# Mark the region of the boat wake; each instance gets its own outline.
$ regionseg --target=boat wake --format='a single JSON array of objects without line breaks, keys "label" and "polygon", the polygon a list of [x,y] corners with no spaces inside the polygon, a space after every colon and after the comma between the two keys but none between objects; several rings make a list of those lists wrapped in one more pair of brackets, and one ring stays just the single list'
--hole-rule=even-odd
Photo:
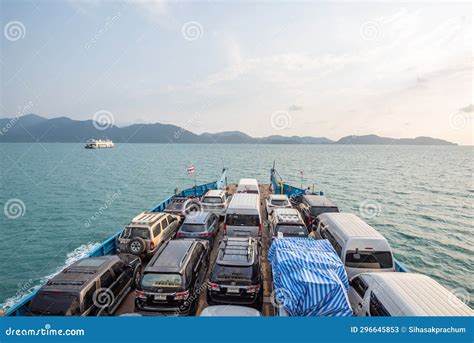
[{"label": "boat wake", "polygon": [[71,252],[67,253],[66,258],[64,263],[56,269],[56,271],[38,280],[39,281],[28,280],[22,284],[18,284],[17,293],[11,297],[6,299],[5,302],[0,305],[0,309],[7,309],[17,303],[43,285],[50,279],[67,267],[76,261],[87,256],[87,254],[101,244],[99,242],[95,242],[91,243],[84,244],[75,249]]}]

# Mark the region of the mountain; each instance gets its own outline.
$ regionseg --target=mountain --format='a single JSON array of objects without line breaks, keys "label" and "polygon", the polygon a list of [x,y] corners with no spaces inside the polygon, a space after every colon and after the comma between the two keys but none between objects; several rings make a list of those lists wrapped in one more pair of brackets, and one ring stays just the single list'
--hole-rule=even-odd
[{"label": "mountain", "polygon": [[227,131],[225,132],[217,133],[211,134],[213,133],[204,133],[200,136],[209,141],[207,143],[211,143],[234,144],[257,143],[256,139],[246,134],[239,131]]},{"label": "mountain", "polygon": [[439,139],[428,137],[404,138],[397,139],[393,138],[381,137],[373,134],[371,135],[367,135],[357,136],[353,135],[344,137],[335,142],[337,144],[352,144],[356,145],[360,144],[373,145],[457,145],[454,143]]},{"label": "mountain", "polygon": [[399,139],[380,137],[376,135],[354,136],[346,136],[335,142],[325,137],[295,136],[284,136],[278,135],[256,138],[239,131],[229,131],[217,133],[204,133],[199,135],[174,125],[157,123],[151,124],[134,124],[122,127],[111,125],[101,130],[101,126],[92,120],[81,121],[63,117],[49,119],[33,114],[29,114],[20,117],[0,119],[0,142],[63,142],[68,143],[83,142],[91,138],[108,138],[117,143],[207,143],[234,144],[365,144],[414,145],[452,145],[455,144],[444,140],[427,137],[405,138]]}]

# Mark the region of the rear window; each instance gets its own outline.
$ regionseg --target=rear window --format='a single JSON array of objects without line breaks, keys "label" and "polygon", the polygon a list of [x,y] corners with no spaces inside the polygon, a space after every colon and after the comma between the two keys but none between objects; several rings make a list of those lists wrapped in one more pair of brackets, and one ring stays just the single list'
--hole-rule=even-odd
[{"label": "rear window", "polygon": [[180,231],[187,232],[201,232],[206,231],[206,228],[205,224],[188,224],[184,223],[180,229]]},{"label": "rear window", "polygon": [[52,315],[57,316],[72,315],[79,314],[79,309],[77,299],[75,295],[67,293],[44,293],[40,292],[34,297],[29,306],[29,311],[34,314],[41,315]]},{"label": "rear window", "polygon": [[150,234],[149,229],[146,228],[126,227],[122,234],[122,238],[132,238],[139,237],[143,239],[150,239]]},{"label": "rear window", "polygon": [[143,287],[170,287],[168,288],[179,287],[181,284],[181,275],[177,274],[153,273],[146,273],[143,277],[141,283]]},{"label": "rear window", "polygon": [[330,213],[339,212],[338,207],[311,207],[311,214],[315,216],[317,216],[324,213]]},{"label": "rear window", "polygon": [[260,223],[259,216],[257,215],[232,214],[227,214],[226,217],[226,223],[227,225],[236,226],[258,226]]},{"label": "rear window", "polygon": [[275,229],[275,234],[278,235],[279,231],[285,237],[303,237],[308,235],[308,231],[307,231],[306,227],[298,225],[277,225]]},{"label": "rear window", "polygon": [[214,197],[210,196],[208,197],[204,197],[203,201],[202,201],[203,203],[212,204],[219,204],[223,203],[223,199],[220,197]]},{"label": "rear window", "polygon": [[348,251],[346,254],[345,264],[347,267],[356,268],[379,269],[393,268],[393,263],[392,256],[390,252],[376,252],[360,251],[357,253],[354,251]]},{"label": "rear window", "polygon": [[287,201],[285,200],[277,200],[273,199],[271,202],[272,205],[277,206],[282,206],[287,205]]},{"label": "rear window", "polygon": [[214,268],[213,268],[211,277],[213,281],[224,281],[233,280],[240,281],[238,280],[246,281],[250,281],[256,277],[254,273],[254,268],[251,266],[231,266],[215,264]]}]

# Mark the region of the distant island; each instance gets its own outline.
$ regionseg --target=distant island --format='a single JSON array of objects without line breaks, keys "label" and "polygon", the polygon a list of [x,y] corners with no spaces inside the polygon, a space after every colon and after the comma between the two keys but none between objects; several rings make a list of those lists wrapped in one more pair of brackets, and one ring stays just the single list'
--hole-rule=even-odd
[{"label": "distant island", "polygon": [[123,127],[112,125],[101,130],[100,124],[91,120],[81,121],[63,117],[48,119],[35,114],[28,114],[20,117],[0,119],[0,142],[47,142],[70,143],[83,142],[91,138],[107,138],[117,143],[193,143],[248,144],[342,144],[349,145],[353,144],[380,145],[455,145],[457,144],[443,140],[429,137],[403,138],[398,139],[382,137],[376,135],[346,136],[336,141],[323,137],[297,136],[287,136],[275,135],[259,138],[252,137],[240,131],[232,131],[216,133],[205,133],[198,135],[178,126],[158,123],[152,124],[135,124]]}]

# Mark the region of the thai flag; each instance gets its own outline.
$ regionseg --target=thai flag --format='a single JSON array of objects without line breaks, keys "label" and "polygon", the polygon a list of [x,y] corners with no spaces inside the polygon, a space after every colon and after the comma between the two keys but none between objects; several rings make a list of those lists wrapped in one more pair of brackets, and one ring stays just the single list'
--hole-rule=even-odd
[{"label": "thai flag", "polygon": [[193,174],[195,171],[195,166],[193,165],[191,165],[187,167],[187,174]]}]

